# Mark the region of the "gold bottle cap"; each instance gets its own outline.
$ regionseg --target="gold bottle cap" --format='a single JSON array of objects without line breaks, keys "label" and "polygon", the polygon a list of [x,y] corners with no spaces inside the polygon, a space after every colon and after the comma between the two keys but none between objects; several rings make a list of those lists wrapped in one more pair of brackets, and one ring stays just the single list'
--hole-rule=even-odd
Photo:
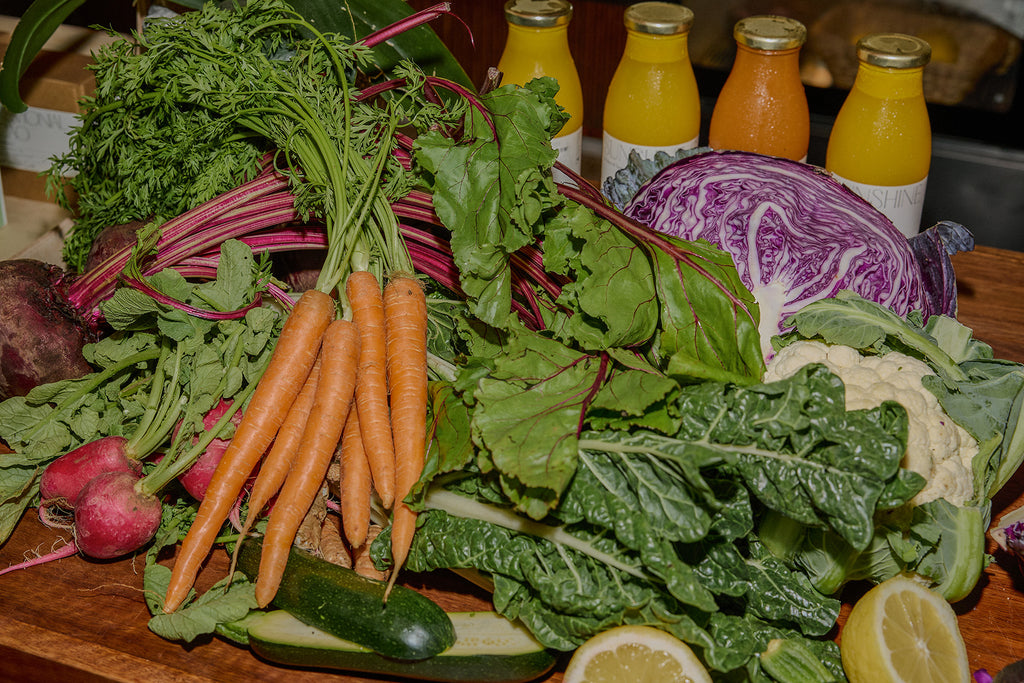
[{"label": "gold bottle cap", "polygon": [[510,23],[520,26],[535,28],[549,28],[568,24],[572,16],[574,6],[567,0],[508,0],[505,4],[504,8],[506,20]]},{"label": "gold bottle cap", "polygon": [[743,18],[734,25],[733,36],[737,43],[755,50],[777,51],[793,49],[802,46],[806,40],[807,34],[806,27],[800,22],[794,19],[782,16],[772,15],[760,15]]},{"label": "gold bottle cap", "polygon": [[922,67],[930,61],[931,53],[931,46],[927,41],[911,35],[896,33],[878,33],[865,36],[857,42],[857,56],[860,61],[876,66],[888,68],[911,68]]},{"label": "gold bottle cap", "polygon": [[633,4],[626,9],[624,15],[624,23],[627,29],[642,33],[660,35],[671,35],[688,33],[692,27],[694,16],[692,10],[679,4],[652,1]]}]

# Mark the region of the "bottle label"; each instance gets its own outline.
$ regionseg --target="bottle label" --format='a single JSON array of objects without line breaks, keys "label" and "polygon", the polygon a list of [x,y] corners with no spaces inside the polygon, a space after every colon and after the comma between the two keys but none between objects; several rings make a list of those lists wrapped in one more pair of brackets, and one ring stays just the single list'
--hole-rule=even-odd
[{"label": "bottle label", "polygon": [[851,181],[833,173],[834,178],[865,199],[881,212],[886,215],[901,232],[909,238],[919,233],[926,189],[927,177],[916,183],[897,186],[880,186]]},{"label": "bottle label", "polygon": [[[581,173],[583,129],[581,125],[574,132],[564,135],[554,137],[551,142],[552,147],[558,152],[558,161],[573,171],[577,174]],[[569,180],[565,175],[556,171],[552,174],[556,182],[564,183]]]},{"label": "bottle label", "polygon": [[670,156],[681,150],[694,149],[698,144],[698,137],[677,145],[663,146],[648,146],[629,143],[604,132],[602,139],[602,157],[600,187],[619,170],[626,167],[631,152],[635,151],[642,159],[653,160],[657,152],[664,152]]}]

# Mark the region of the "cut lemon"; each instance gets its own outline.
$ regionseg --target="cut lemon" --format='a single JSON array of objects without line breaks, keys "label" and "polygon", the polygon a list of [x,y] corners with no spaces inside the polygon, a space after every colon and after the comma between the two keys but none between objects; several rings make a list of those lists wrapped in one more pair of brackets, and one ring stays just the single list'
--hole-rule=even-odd
[{"label": "cut lemon", "polygon": [[855,603],[841,634],[840,650],[844,669],[851,683],[964,683],[971,680],[965,645],[959,630],[955,612],[945,598],[909,577],[897,576],[874,587]]},{"label": "cut lemon", "polygon": [[712,683],[709,674],[693,652],[685,643],[668,633],[652,627],[642,626],[619,626],[598,634],[584,643],[574,654],[568,665],[563,678],[564,683],[705,683]]}]

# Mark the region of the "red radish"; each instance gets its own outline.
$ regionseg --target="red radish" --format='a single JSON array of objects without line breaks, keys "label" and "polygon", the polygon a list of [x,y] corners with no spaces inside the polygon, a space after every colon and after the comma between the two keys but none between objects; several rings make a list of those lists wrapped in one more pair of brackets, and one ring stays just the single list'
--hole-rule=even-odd
[{"label": "red radish", "polygon": [[85,444],[59,457],[47,466],[40,478],[40,495],[44,504],[57,504],[67,507],[73,507],[83,487],[94,477],[105,472],[127,472],[138,476],[141,472],[141,463],[129,457],[126,446],[129,441],[123,436],[107,436]]},{"label": "red radish", "polygon": [[177,479],[192,497],[199,501],[203,499],[211,477],[230,441],[215,438],[190,468]]},{"label": "red radish", "polygon": [[[230,439],[214,438],[192,466],[184,473],[177,478],[189,494],[197,500],[202,500],[211,477],[230,441]],[[229,402],[222,400],[204,416],[203,425],[206,430],[212,430],[216,424],[228,411],[233,405]],[[237,410],[231,418],[231,422],[236,428],[242,418],[242,412]],[[192,442],[199,440],[197,435]]]},{"label": "red radish", "polygon": [[74,542],[70,542],[49,553],[0,570],[0,575],[19,570],[26,569],[46,563],[75,555],[78,550]]},{"label": "red radish", "polygon": [[75,508],[75,543],[82,553],[95,559],[111,559],[137,550],[147,543],[155,534],[160,525],[162,510],[161,501],[155,496],[142,490],[140,477],[132,473],[120,472],[106,472],[95,477],[82,489]]}]

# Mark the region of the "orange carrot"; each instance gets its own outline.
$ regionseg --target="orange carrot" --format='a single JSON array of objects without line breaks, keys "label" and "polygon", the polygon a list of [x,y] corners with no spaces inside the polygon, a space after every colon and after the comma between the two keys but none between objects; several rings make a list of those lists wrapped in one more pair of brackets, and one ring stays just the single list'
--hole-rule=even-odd
[{"label": "orange carrot", "polygon": [[[350,410],[341,440],[342,486],[342,493],[340,502],[342,523],[346,539],[352,547],[358,547],[365,542],[370,521],[371,493],[371,472],[364,448],[361,430],[361,420],[357,410]],[[358,396],[358,385],[355,394]]]},{"label": "orange carrot", "polygon": [[286,478],[304,433],[308,418],[313,406],[320,378],[321,354],[317,358],[301,391],[293,403],[269,451],[261,464],[249,495],[248,509],[242,535],[246,534],[271,498],[277,494]]},{"label": "orange carrot", "polygon": [[330,296],[319,291],[309,289],[299,300],[286,320],[268,365],[244,413],[243,418],[212,477],[195,519],[183,541],[173,568],[165,599],[164,612],[173,612],[185,599],[194,582],[200,566],[207,556],[242,488],[257,463],[273,439],[305,381],[316,359],[324,332],[335,315],[335,304]]},{"label": "orange carrot", "polygon": [[353,323],[345,320],[336,320],[330,324],[323,337],[320,381],[299,449],[269,516],[255,588],[256,599],[260,607],[266,607],[276,594],[297,531],[321,486],[338,444],[351,406],[355,387],[359,348],[358,334]]},{"label": "orange carrot", "polygon": [[411,545],[416,523],[416,513],[407,506],[404,500],[421,474],[424,465],[426,444],[427,382],[427,312],[424,292],[417,280],[408,276],[399,276],[390,280],[384,292],[387,356],[387,373],[391,402],[391,414],[395,451],[396,482],[391,535],[393,565],[389,585],[394,583],[399,569],[404,563]]},{"label": "orange carrot", "polygon": [[395,457],[388,405],[388,390],[386,382],[386,357],[384,323],[384,308],[380,286],[375,276],[367,271],[355,271],[346,280],[346,292],[361,341],[356,400],[364,449],[373,477],[373,484],[384,508],[390,508],[394,500],[394,479]]},{"label": "orange carrot", "polygon": [[263,509],[273,496],[278,492],[286,477],[299,446],[309,414],[312,408],[320,376],[321,354],[319,354],[302,388],[288,412],[268,452],[264,457],[249,494],[248,507],[240,535],[232,554],[229,575],[234,573],[239,551],[253,524],[258,520]]}]

